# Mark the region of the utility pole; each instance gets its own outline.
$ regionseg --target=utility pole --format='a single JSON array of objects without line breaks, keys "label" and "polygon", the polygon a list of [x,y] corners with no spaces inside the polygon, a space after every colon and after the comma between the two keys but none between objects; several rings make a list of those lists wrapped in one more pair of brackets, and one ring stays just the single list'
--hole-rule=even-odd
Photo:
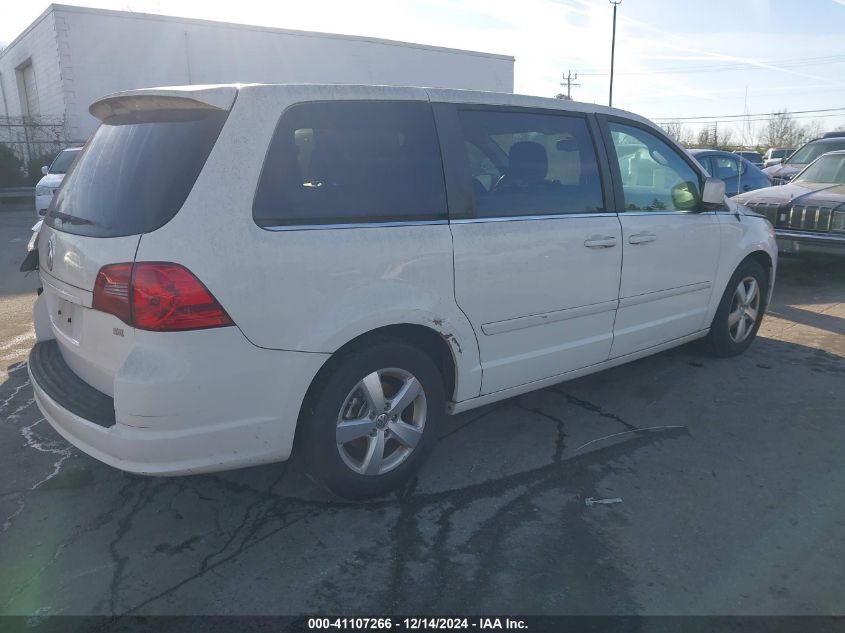
[{"label": "utility pole", "polygon": [[718,146],[718,122],[714,120],[713,134],[714,138],[713,145],[714,145],[714,149],[719,147]]},{"label": "utility pole", "polygon": [[615,46],[616,26],[616,22],[617,8],[622,0],[608,0],[613,6],[613,20],[612,37],[611,56],[610,77],[609,100],[609,106],[612,106],[613,85],[614,71]]},{"label": "utility pole", "polygon": [[571,87],[580,87],[580,84],[574,82],[578,79],[578,75],[576,72],[573,76],[571,70],[568,70],[566,75],[562,75],[565,82],[560,84],[562,86],[566,85],[566,94],[567,100],[572,100],[571,93]]}]

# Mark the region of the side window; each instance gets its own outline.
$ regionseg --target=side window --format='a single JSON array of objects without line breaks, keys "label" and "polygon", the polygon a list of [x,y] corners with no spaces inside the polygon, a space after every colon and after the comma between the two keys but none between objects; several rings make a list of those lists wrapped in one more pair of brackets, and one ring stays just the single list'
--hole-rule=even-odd
[{"label": "side window", "polygon": [[700,200],[700,176],[680,155],[677,151],[655,135],[639,128],[615,123],[608,123],[620,170],[626,211],[690,211],[696,208]]},{"label": "side window", "polygon": [[585,119],[573,116],[509,111],[459,109],[459,118],[463,133],[473,187],[476,217],[499,217],[593,212],[604,211],[603,194],[595,151]]},{"label": "side window", "polygon": [[480,183],[484,193],[491,191],[494,184],[498,181],[501,176],[501,172],[487,155],[472,142],[467,141],[465,144],[471,172],[474,179],[473,185],[476,189]]},{"label": "side window", "polygon": [[423,102],[335,101],[299,104],[289,108],[281,118],[272,138],[260,178],[253,206],[253,216],[258,226],[299,225],[374,222],[445,220],[447,215],[444,177],[430,104]]},{"label": "side window", "polygon": [[718,156],[714,156],[710,158],[713,165],[713,170],[710,172],[713,177],[725,180],[738,177],[740,170],[740,165],[739,161],[733,158]]}]

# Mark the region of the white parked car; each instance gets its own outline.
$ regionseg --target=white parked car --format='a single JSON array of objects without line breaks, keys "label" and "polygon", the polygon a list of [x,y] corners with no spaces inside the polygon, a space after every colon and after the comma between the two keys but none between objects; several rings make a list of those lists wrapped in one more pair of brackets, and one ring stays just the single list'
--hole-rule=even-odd
[{"label": "white parked car", "polygon": [[158,475],[199,473],[285,460],[295,448],[323,483],[344,497],[369,497],[394,488],[415,470],[434,443],[443,417],[627,362],[703,337],[723,357],[744,352],[757,332],[774,285],[777,251],[768,220],[725,198],[724,188],[655,125],[634,114],[595,105],[506,94],[395,87],[290,85],[135,90],[101,99],[89,109],[103,123],[90,140],[44,221],[38,244],[43,291],[33,308],[37,339],[28,364],[38,406],[59,433],[82,450],[121,470]]},{"label": "white parked car", "polygon": [[39,218],[45,215],[53,196],[60,186],[68,170],[77,156],[81,148],[77,147],[64,149],[58,154],[49,167],[47,166],[42,167],[42,177],[37,184],[35,188],[35,208],[36,214]]},{"label": "white parked car", "polygon": [[769,148],[763,157],[763,164],[762,168],[767,168],[772,166],[781,164],[788,157],[795,152],[795,148]]}]

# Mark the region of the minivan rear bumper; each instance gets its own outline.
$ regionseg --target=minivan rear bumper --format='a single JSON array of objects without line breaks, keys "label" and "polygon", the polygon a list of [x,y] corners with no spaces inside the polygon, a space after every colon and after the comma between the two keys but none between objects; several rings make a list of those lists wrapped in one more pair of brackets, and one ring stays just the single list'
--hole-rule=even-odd
[{"label": "minivan rear bumper", "polygon": [[[30,354],[28,370],[36,402],[45,417],[62,437],[82,451],[111,466],[129,472],[151,475],[185,475],[219,471],[285,460],[289,457],[303,394],[324,360],[323,355],[259,349],[246,342],[250,348],[242,359],[232,358],[232,366],[221,372],[200,372],[202,358],[198,359],[197,373],[203,373],[201,381],[172,416],[162,415],[146,416],[121,412],[120,395],[114,400],[85,383],[66,365],[57,340],[39,341]],[[214,390],[228,394],[229,407],[217,402],[213,413],[200,409],[197,396],[201,390]],[[169,384],[154,385],[154,378],[130,402],[149,398],[158,392],[168,401]],[[241,363],[255,362],[256,357],[262,361],[241,373],[236,368]],[[151,403],[154,408],[163,401]],[[197,407],[192,416],[191,405]]]}]

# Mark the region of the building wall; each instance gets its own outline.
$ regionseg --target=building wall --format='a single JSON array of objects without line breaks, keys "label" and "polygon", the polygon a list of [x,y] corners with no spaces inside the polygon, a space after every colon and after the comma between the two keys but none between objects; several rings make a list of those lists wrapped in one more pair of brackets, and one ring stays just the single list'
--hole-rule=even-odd
[{"label": "building wall", "polygon": [[222,83],[278,83],[295,82],[384,84],[476,89],[513,92],[513,58],[362,38],[292,31],[115,11],[98,11],[55,5],[56,31],[61,60],[63,86],[67,96],[69,126],[72,134],[87,138],[98,122],[86,112],[91,102],[107,94],[128,89],[172,85]]},{"label": "building wall", "polygon": [[[63,84],[60,68],[56,35],[57,26],[54,14],[47,11],[7,48],[0,57],[0,142],[11,144],[20,158],[25,159],[52,150],[57,136],[64,136],[64,126],[65,106]],[[28,99],[25,86],[29,88]]]}]

